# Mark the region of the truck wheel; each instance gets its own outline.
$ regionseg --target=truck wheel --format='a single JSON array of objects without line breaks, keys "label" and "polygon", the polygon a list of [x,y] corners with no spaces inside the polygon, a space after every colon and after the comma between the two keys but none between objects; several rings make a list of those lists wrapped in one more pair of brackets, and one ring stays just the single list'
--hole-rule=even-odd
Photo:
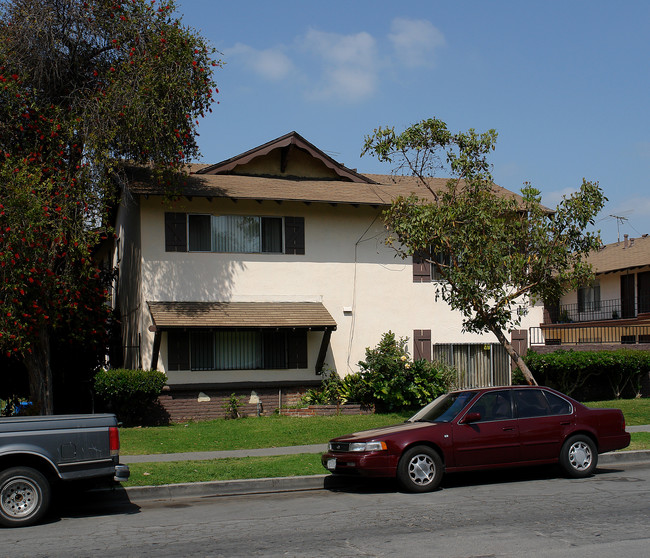
[{"label": "truck wheel", "polygon": [[575,435],[566,440],[562,447],[560,455],[560,464],[564,470],[570,477],[577,478],[584,478],[590,476],[596,468],[598,460],[598,453],[595,445],[592,439],[585,435]]},{"label": "truck wheel", "polygon": [[50,484],[44,475],[35,469],[24,467],[14,467],[0,473],[0,525],[11,527],[20,527],[30,525],[39,520],[48,509],[50,498]]},{"label": "truck wheel", "polygon": [[404,490],[418,493],[431,491],[438,487],[441,481],[443,474],[443,463],[438,453],[433,449],[427,446],[416,446],[406,451],[402,456],[399,462],[397,470],[397,481]]}]

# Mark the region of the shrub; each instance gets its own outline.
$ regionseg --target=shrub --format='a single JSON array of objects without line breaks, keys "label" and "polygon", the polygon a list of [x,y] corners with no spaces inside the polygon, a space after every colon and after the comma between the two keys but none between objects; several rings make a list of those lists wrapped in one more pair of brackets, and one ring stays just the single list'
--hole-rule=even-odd
[{"label": "shrub", "polygon": [[366,359],[359,362],[360,370],[357,377],[346,377],[351,398],[361,403],[373,404],[380,410],[394,410],[422,406],[449,390],[453,383],[456,375],[454,369],[443,363],[420,360],[412,362],[408,353],[406,337],[397,339],[391,331],[383,335],[376,348],[366,348]]},{"label": "shrub", "polygon": [[526,362],[538,383],[552,387],[568,395],[576,396],[580,394],[580,398],[619,398],[625,395],[640,396],[642,378],[650,372],[650,352],[621,349],[613,351],[570,351],[559,350],[552,353],[540,354],[529,351],[525,358]]},{"label": "shrub", "polygon": [[157,399],[167,381],[167,377],[161,372],[153,370],[108,369],[110,370],[101,370],[95,375],[94,382],[95,393],[105,405],[108,410],[115,413],[125,425],[146,424],[153,424],[161,422],[161,409]]},{"label": "shrub", "polygon": [[318,388],[311,388],[307,390],[301,399],[301,404],[306,405],[316,405],[339,404],[343,404],[347,402],[349,398],[349,391],[346,386],[345,381],[340,378],[335,370],[328,370],[323,373],[321,384]]},{"label": "shrub", "polygon": [[232,393],[222,404],[222,408],[224,411],[226,419],[237,419],[242,417],[240,410],[242,403],[242,398],[237,396],[236,393]]}]

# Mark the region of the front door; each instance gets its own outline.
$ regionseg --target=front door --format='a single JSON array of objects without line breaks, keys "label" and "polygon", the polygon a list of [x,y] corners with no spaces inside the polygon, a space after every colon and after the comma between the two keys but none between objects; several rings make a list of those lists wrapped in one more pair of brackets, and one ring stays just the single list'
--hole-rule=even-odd
[{"label": "front door", "polygon": [[650,272],[645,272],[637,274],[637,288],[638,312],[643,313],[650,312]]},{"label": "front door", "polygon": [[509,390],[488,392],[482,395],[470,409],[468,413],[480,413],[480,420],[467,424],[455,424],[453,431],[453,441],[455,464],[459,467],[470,467],[487,466],[505,463],[513,463],[519,461],[519,441],[517,421],[513,416],[511,396]]},{"label": "front door", "polygon": [[626,275],[621,275],[620,281],[621,289],[621,318],[628,318],[635,317],[635,274],[628,274]]}]

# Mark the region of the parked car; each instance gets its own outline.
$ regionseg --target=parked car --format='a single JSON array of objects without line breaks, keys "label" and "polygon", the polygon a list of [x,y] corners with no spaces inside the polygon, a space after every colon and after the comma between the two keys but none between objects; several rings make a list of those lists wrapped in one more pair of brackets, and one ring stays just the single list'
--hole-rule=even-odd
[{"label": "parked car", "polygon": [[444,473],[517,466],[559,463],[569,476],[579,478],[590,476],[597,466],[598,454],[624,448],[629,445],[630,436],[625,430],[624,416],[619,409],[590,409],[569,397],[549,388],[532,386],[511,386],[493,388],[460,390],[439,397],[402,424],[360,432],[332,439],[322,459],[323,466],[334,474],[361,475],[371,477],[395,477],[402,488],[413,493],[434,490],[440,483]]},{"label": "parked car", "polygon": [[0,526],[19,527],[30,525],[40,520],[49,508],[53,484],[65,485],[74,482],[109,484],[129,480],[129,467],[119,463],[119,436],[117,418],[111,414],[95,414],[91,415],[61,415],[0,418]]}]

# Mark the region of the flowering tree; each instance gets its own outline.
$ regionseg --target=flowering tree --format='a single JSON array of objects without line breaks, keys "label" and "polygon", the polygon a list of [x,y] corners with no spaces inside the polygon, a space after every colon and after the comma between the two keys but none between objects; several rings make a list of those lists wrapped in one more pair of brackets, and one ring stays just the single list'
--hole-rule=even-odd
[{"label": "flowering tree", "polygon": [[[436,295],[462,314],[464,330],[474,332],[492,332],[531,385],[537,382],[505,335],[521,323],[519,308],[524,300],[558,300],[562,293],[586,284],[594,276],[591,267],[584,262],[585,255],[600,247],[600,236],[585,230],[603,206],[606,199],[597,183],[584,181],[577,192],[567,197],[552,212],[542,205],[539,191],[526,184],[519,196],[507,195],[493,184],[487,155],[494,149],[497,135],[494,129],[480,135],[473,130],[452,134],[441,120],[433,118],[422,121],[397,134],[393,128],[379,128],[366,138],[364,152],[394,164],[396,171],[411,174],[431,193],[434,202],[414,196],[397,198],[385,214],[385,221],[392,234],[389,240],[403,257],[416,255],[429,261],[443,281],[436,283]],[[435,190],[430,179],[440,169],[452,177],[443,189]]]},{"label": "flowering tree", "polygon": [[54,332],[63,331],[90,341],[100,339],[107,312],[105,275],[92,258],[98,243],[109,234],[107,212],[128,176],[124,165],[147,165],[154,179],[173,186],[183,166],[198,155],[196,136],[197,119],[210,109],[214,94],[213,71],[220,64],[203,38],[176,18],[174,1],[159,4],[143,0],[0,0],[0,351],[23,361],[28,373],[32,400],[46,415],[53,412],[52,373],[50,362],[50,343]]}]

